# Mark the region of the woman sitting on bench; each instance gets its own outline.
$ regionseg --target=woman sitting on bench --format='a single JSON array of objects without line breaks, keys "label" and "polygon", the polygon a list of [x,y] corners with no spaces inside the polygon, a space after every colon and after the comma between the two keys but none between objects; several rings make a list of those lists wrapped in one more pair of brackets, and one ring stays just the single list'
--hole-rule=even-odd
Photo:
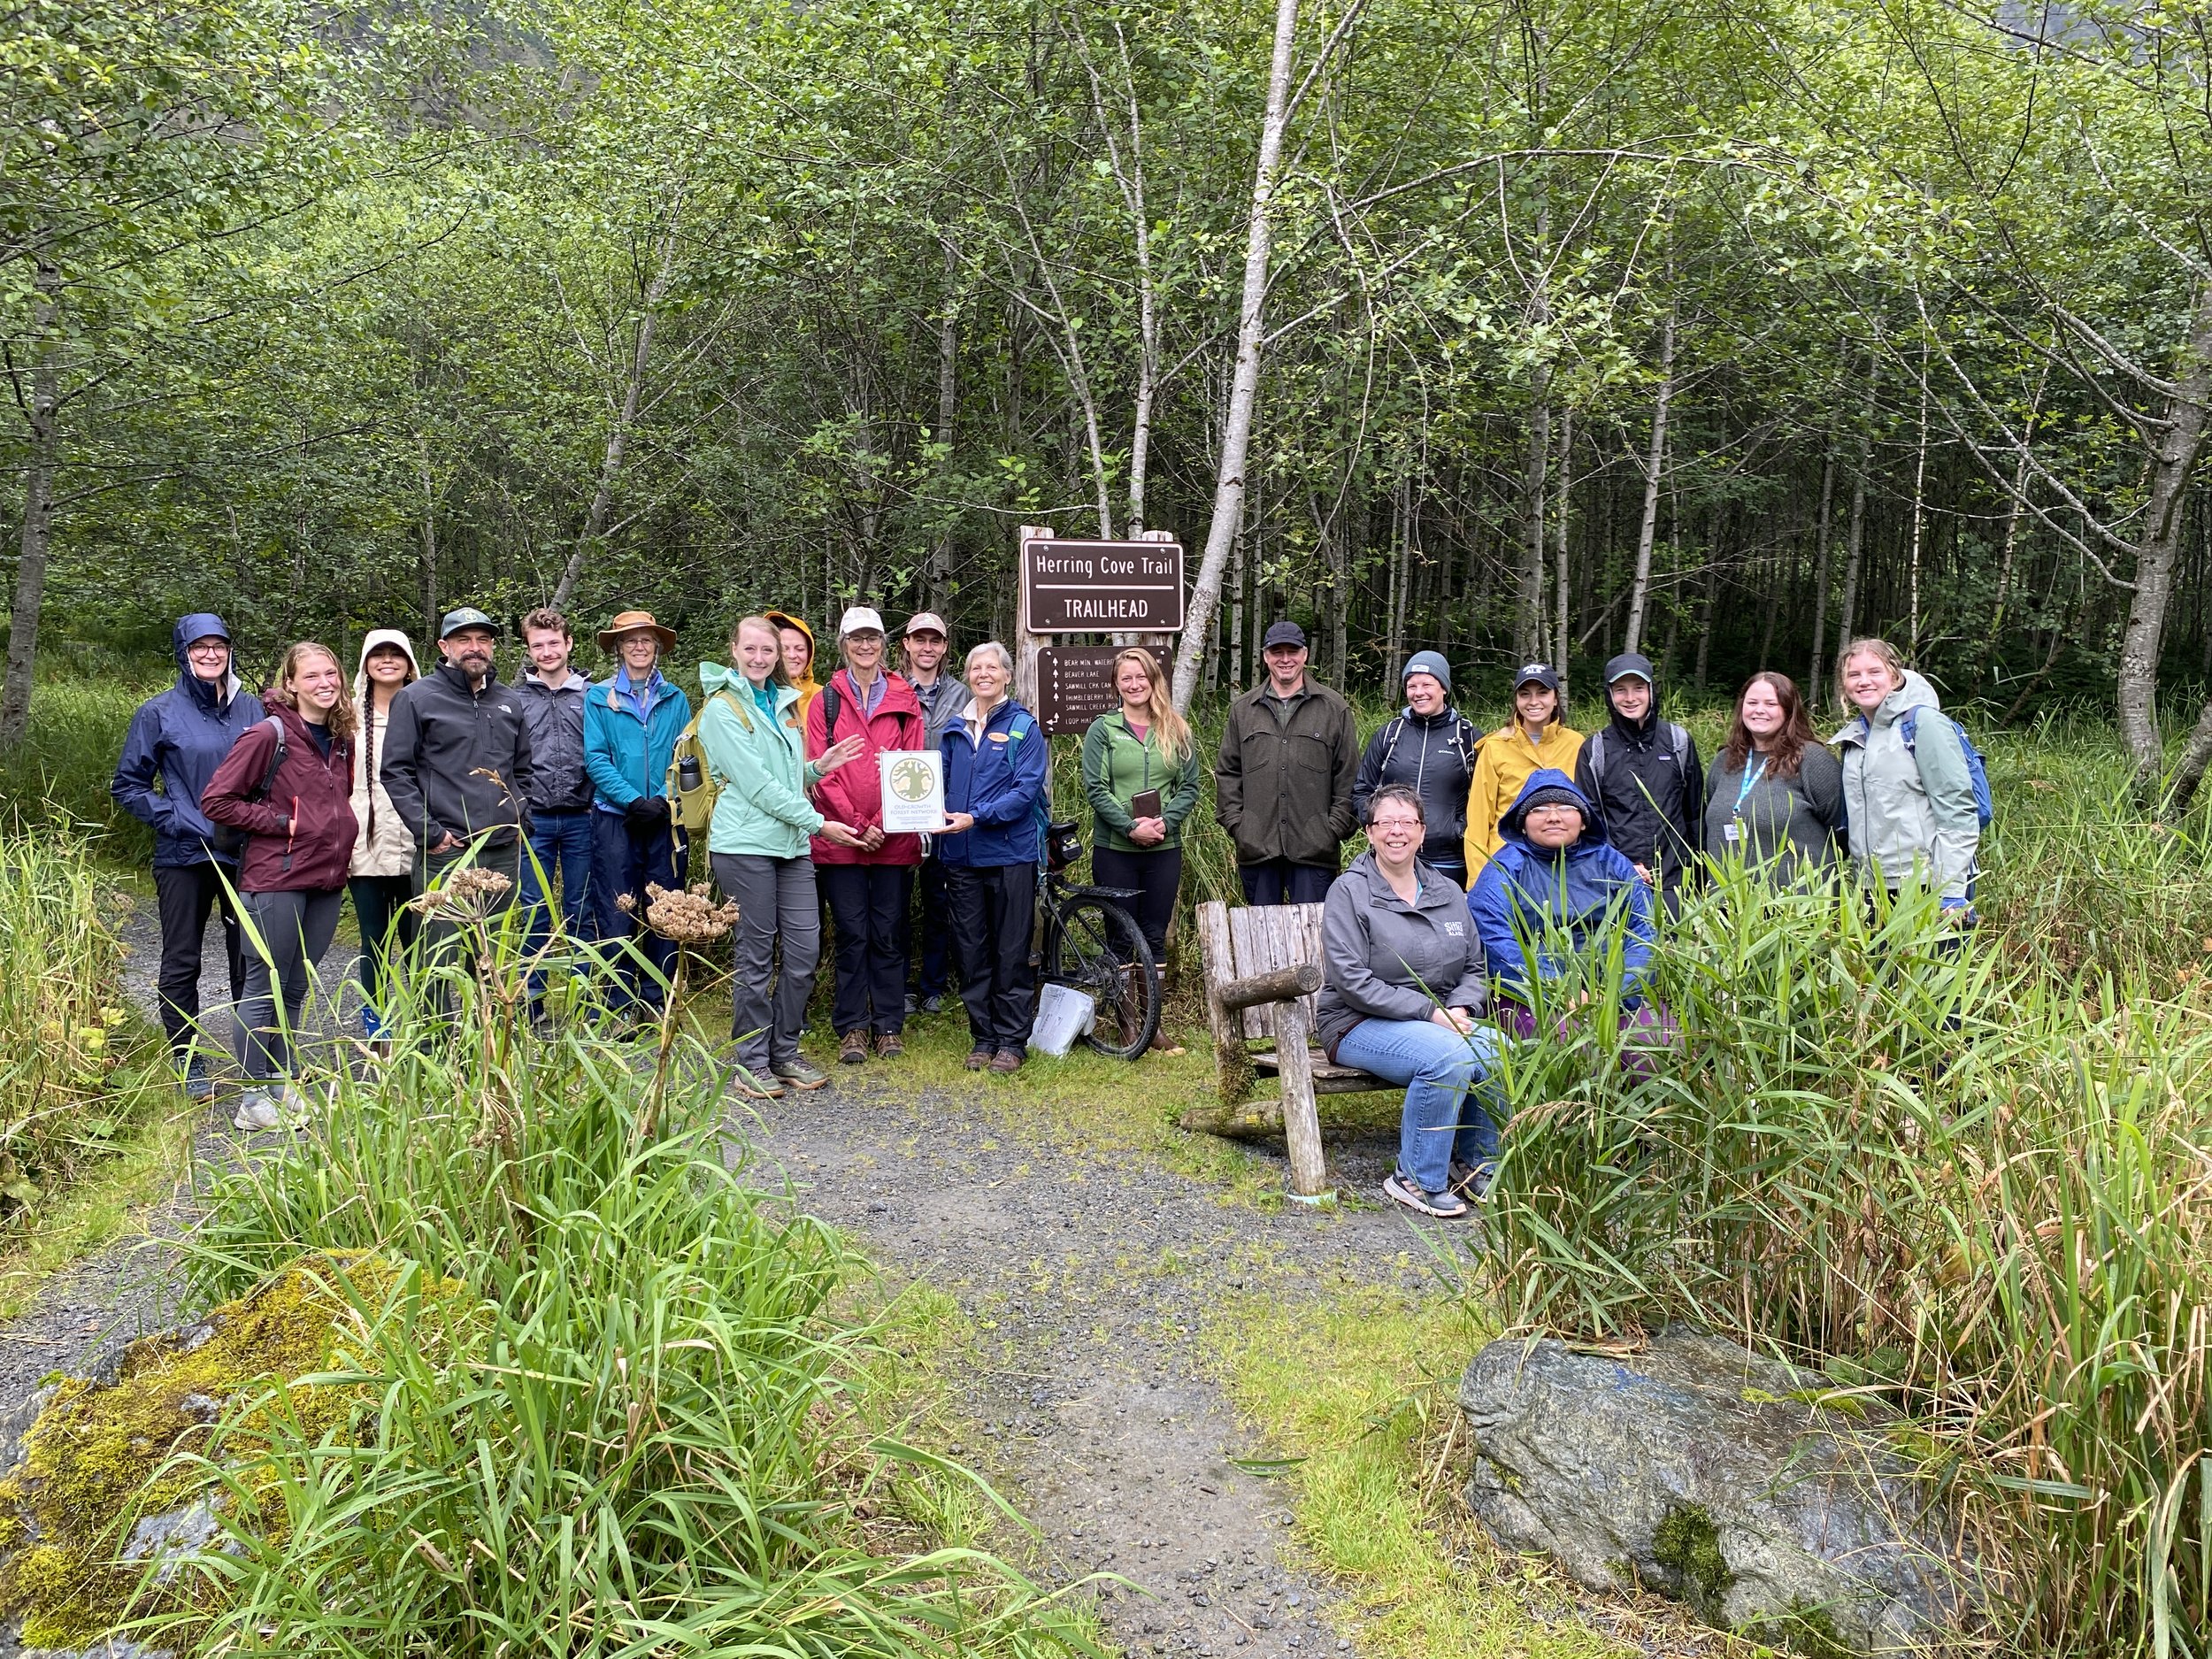
[{"label": "woman sitting on bench", "polygon": [[[1502,849],[1484,867],[1466,901],[1498,996],[1497,1024],[1523,1041],[1536,1034],[1538,993],[1530,984],[1587,976],[1620,936],[1622,1023],[1636,1031],[1640,1048],[1671,1045],[1672,1020],[1642,995],[1642,983],[1655,942],[1650,889],[1624,855],[1608,844],[1597,810],[1563,772],[1548,769],[1533,772],[1498,826]],[[1592,992],[1586,987],[1575,995],[1555,1026],[1563,1034],[1577,1021]],[[1640,1071],[1649,1068],[1647,1056],[1632,1051],[1626,1063]]]},{"label": "woman sitting on bench", "polygon": [[1494,1070],[1498,1036],[1476,1022],[1486,1004],[1484,962],[1456,883],[1417,858],[1427,831],[1421,797],[1404,785],[1380,787],[1367,804],[1366,830],[1370,846],[1328,889],[1323,918],[1324,979],[1317,1004],[1317,1033],[1331,1059],[1406,1087],[1397,1168],[1383,1185],[1386,1196],[1418,1214],[1443,1219],[1468,1214],[1463,1195],[1479,1200],[1488,1189],[1500,1141],[1493,1114],[1474,1094]]}]

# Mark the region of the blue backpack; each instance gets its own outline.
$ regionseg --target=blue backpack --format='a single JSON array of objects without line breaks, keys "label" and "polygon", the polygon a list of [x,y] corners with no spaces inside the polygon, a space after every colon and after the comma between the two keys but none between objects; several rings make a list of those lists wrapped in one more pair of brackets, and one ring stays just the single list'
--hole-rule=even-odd
[{"label": "blue backpack", "polygon": [[[1938,710],[1938,717],[1946,720],[1956,734],[1969,770],[1979,827],[1986,830],[1993,822],[1993,801],[1984,757],[1962,724]],[[1906,748],[1916,757],[1916,725],[1921,710],[1916,707],[1906,710],[1898,722],[1898,729]]]}]

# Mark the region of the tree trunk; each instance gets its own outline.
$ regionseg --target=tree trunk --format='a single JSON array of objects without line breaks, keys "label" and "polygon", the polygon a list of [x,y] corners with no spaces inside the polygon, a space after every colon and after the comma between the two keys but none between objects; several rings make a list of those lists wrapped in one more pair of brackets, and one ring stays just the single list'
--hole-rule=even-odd
[{"label": "tree trunk", "polygon": [[[949,241],[943,247],[947,287],[946,305],[939,319],[938,349],[937,422],[933,439],[941,450],[937,469],[941,486],[950,476],[956,412],[956,370],[960,301],[957,279],[958,256]],[[948,513],[929,557],[925,591],[927,608],[941,615],[949,608],[955,519]]]},{"label": "tree trunk", "polygon": [[642,310],[621,407],[608,436],[597,484],[581,534],[549,602],[554,609],[565,610],[571,603],[588,555],[603,534],[616,485],[641,403],[659,310],[673,275],[674,234],[672,227],[662,237],[657,266],[643,295]]},{"label": "tree trunk", "polygon": [[1571,692],[1569,659],[1572,593],[1570,565],[1569,518],[1573,438],[1572,410],[1562,410],[1556,495],[1553,517],[1557,609],[1553,662],[1561,680],[1561,708],[1567,707]]},{"label": "tree trunk", "polygon": [[1854,483],[1847,539],[1845,575],[1838,620],[1839,649],[1855,637],[1863,556],[1865,512],[1867,491],[1867,472],[1870,461],[1870,439],[1863,435]]},{"label": "tree trunk", "polygon": [[2204,436],[2208,400],[2212,400],[2212,282],[2201,284],[2160,439],[2150,457],[2149,486],[2118,672],[2117,709],[2122,734],[2136,761],[2135,795],[2147,806],[2157,797],[2162,763],[2162,743],[2156,710],[2157,676],[2164,626],[2182,535],[2185,500]]},{"label": "tree trunk", "polygon": [[1534,391],[1525,457],[1522,561],[1515,651],[1522,663],[1541,660],[1545,653],[1547,634],[1545,594],[1548,548],[1545,533],[1551,433],[1548,366],[1540,365],[1534,372]]},{"label": "tree trunk", "polygon": [[1286,128],[1291,66],[1298,16],[1298,0],[1277,0],[1270,79],[1249,211],[1236,356],[1217,474],[1216,496],[1204,552],[1192,594],[1173,677],[1173,705],[1187,713],[1196,684],[1198,658],[1206,630],[1219,603],[1223,578],[1242,517],[1246,467],[1258,389],[1263,336],[1263,315],[1271,245],[1271,213]]},{"label": "tree trunk", "polygon": [[2166,810],[2176,818],[2188,812],[2212,759],[2212,701],[2208,701],[2199,716],[2173,777],[2168,795]]},{"label": "tree trunk", "polygon": [[1926,377],[1927,348],[1924,346],[1921,376],[1915,474],[1910,525],[1908,580],[1909,636],[1909,659],[1916,659],[1921,627],[1920,584],[1925,517],[1925,478],[1929,441],[1929,392]]},{"label": "tree trunk", "polygon": [[50,526],[59,440],[59,370],[62,349],[58,329],[60,272],[52,257],[42,254],[36,261],[32,323],[35,338],[27,396],[20,399],[29,430],[28,458],[4,690],[0,688],[0,749],[19,744],[27,733],[44,585],[50,555]]},{"label": "tree trunk", "polygon": [[438,551],[434,517],[434,487],[426,434],[418,434],[418,463],[422,506],[419,531],[419,583],[424,621],[423,638],[433,642],[438,639],[440,617],[437,600]]},{"label": "tree trunk", "polygon": [[1834,449],[1832,442],[1824,450],[1816,544],[1812,640],[1802,702],[1809,710],[1820,705],[1830,595],[1832,492],[1834,479]]},{"label": "tree trunk", "polygon": [[1646,485],[1623,652],[1631,653],[1639,651],[1647,610],[1650,576],[1661,488],[1664,468],[1668,412],[1672,392],[1676,342],[1675,316],[1671,308],[1663,329],[1661,360],[1662,376],[1655,405],[1647,467]]}]

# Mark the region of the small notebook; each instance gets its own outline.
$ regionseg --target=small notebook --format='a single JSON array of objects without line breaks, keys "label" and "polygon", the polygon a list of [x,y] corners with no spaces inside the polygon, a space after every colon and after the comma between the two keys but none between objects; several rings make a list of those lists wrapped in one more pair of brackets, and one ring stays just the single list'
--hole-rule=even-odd
[{"label": "small notebook", "polygon": [[1133,818],[1161,818],[1163,814],[1163,803],[1161,791],[1156,788],[1140,792],[1132,798],[1130,810]]}]

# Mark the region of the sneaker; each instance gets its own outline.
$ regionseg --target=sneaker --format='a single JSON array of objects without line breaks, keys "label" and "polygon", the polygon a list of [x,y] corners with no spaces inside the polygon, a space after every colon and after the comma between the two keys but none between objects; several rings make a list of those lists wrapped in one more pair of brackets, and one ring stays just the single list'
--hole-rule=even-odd
[{"label": "sneaker", "polygon": [[912,1017],[918,1012],[919,1006],[919,1000],[915,994],[907,993],[903,1000],[903,1010],[906,1016]]},{"label": "sneaker", "polygon": [[993,1063],[994,1052],[987,1045],[979,1045],[972,1049],[964,1062],[964,1069],[973,1071],[984,1070]]},{"label": "sneaker", "polygon": [[945,998],[941,994],[930,994],[920,997],[918,1005],[920,1012],[932,1015],[941,1012],[944,1007]]},{"label": "sneaker", "polygon": [[733,1074],[729,1092],[741,1098],[764,1101],[781,1098],[787,1091],[782,1079],[772,1074],[764,1078],[740,1065]]},{"label": "sneaker", "polygon": [[803,1058],[795,1058],[777,1064],[772,1068],[773,1075],[791,1088],[802,1092],[816,1090],[825,1087],[829,1079],[828,1075]]},{"label": "sneaker", "polygon": [[1417,1183],[1401,1172],[1394,1172],[1382,1184],[1385,1195],[1402,1207],[1418,1214],[1439,1219],[1463,1219],[1468,1213],[1467,1204],[1451,1193],[1428,1194]]},{"label": "sneaker", "polygon": [[899,1033],[885,1032],[877,1033],[875,1037],[875,1052],[879,1057],[895,1058],[903,1055],[903,1043]]},{"label": "sneaker", "polygon": [[310,1089],[303,1089],[295,1083],[288,1082],[277,1090],[273,1096],[274,1104],[288,1123],[296,1127],[303,1125],[319,1107],[326,1103],[326,1098]]},{"label": "sneaker", "polygon": [[870,1034],[864,1029],[856,1029],[843,1033],[841,1039],[840,1059],[841,1064],[855,1064],[864,1063],[870,1055]]},{"label": "sneaker", "polygon": [[187,1100],[195,1104],[205,1104],[212,1102],[217,1093],[214,1081],[203,1060],[196,1056],[188,1059],[183,1076],[182,1086]]},{"label": "sneaker", "polygon": [[364,1040],[372,1044],[378,1042],[383,1035],[383,1028],[380,1014],[375,1007],[365,1003],[360,1011],[360,1020]]},{"label": "sneaker", "polygon": [[1486,1198],[1494,1179],[1496,1167],[1494,1161],[1486,1160],[1471,1165],[1455,1158],[1450,1164],[1448,1190],[1473,1202],[1480,1202]]},{"label": "sneaker", "polygon": [[259,1088],[250,1088],[241,1095],[232,1118],[233,1128],[250,1133],[275,1130],[283,1126],[283,1118],[274,1101]]},{"label": "sneaker", "polygon": [[1008,1048],[1001,1048],[989,1062],[989,1068],[992,1071],[1002,1074],[1008,1074],[1018,1070],[1025,1063],[1025,1053]]}]

